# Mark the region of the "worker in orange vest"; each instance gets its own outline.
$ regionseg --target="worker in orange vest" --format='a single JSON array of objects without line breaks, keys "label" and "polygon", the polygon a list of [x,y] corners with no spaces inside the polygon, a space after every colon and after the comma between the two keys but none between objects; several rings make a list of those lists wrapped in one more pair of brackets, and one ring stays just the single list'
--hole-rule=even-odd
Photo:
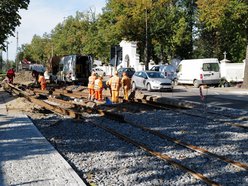
[{"label": "worker in orange vest", "polygon": [[109,88],[110,95],[112,98],[112,93],[109,81],[110,81],[111,77],[113,77],[111,74],[110,78],[106,83],[107,88]]},{"label": "worker in orange vest", "polygon": [[110,78],[109,82],[110,88],[111,86],[112,99],[112,103],[118,103],[119,101],[119,90],[121,86],[121,79],[122,78],[118,77],[118,73],[116,70],[114,73],[114,76]]},{"label": "worker in orange vest", "polygon": [[40,73],[40,75],[38,81],[39,82],[41,86],[41,90],[46,90],[46,84],[47,86],[46,81],[44,75],[44,73]]},{"label": "worker in orange vest", "polygon": [[96,75],[95,72],[92,72],[91,76],[89,76],[88,80],[88,84],[89,96],[89,100],[93,100],[94,98],[94,93],[95,95],[94,88],[94,84],[96,79]]},{"label": "worker in orange vest", "polygon": [[103,80],[102,82],[103,77],[102,76],[98,76],[96,79],[94,84],[95,98],[97,101],[103,101],[102,97],[103,85]]},{"label": "worker in orange vest", "polygon": [[127,76],[126,72],[123,72],[123,76],[121,80],[121,83],[123,88],[124,94],[124,100],[128,100],[128,97],[129,91],[131,88],[131,79]]}]

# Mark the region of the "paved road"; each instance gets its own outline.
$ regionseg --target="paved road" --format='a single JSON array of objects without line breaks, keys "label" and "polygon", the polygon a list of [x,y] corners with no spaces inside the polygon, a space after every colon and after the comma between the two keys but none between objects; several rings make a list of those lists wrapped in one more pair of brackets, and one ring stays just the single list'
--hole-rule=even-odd
[{"label": "paved road", "polygon": [[142,91],[148,94],[153,94],[162,96],[167,97],[174,98],[191,101],[204,103],[209,104],[216,106],[226,107],[236,109],[240,109],[247,110],[248,112],[248,90],[241,89],[237,88],[215,88],[211,87],[207,89],[203,89],[203,91],[202,92],[205,98],[204,100],[201,100],[199,88],[196,88],[188,86],[176,86],[173,92],[154,92],[150,93],[146,91]]}]

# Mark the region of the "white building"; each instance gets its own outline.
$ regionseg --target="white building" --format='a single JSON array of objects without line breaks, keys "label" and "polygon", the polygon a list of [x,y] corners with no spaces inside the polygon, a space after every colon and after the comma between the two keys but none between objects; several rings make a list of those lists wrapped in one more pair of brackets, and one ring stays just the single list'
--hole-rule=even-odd
[{"label": "white building", "polygon": [[122,62],[117,66],[117,70],[118,69],[122,67],[131,67],[135,69],[135,71],[142,70],[146,69],[145,68],[144,64],[141,62],[140,64],[140,58],[138,53],[137,55],[137,42],[133,41],[127,41],[123,40],[120,43],[121,48],[122,46]]}]

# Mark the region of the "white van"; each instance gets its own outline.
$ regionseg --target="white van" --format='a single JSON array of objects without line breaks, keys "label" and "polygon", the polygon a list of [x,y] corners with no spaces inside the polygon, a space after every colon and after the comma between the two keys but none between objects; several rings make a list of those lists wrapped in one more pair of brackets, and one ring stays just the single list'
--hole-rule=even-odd
[{"label": "white van", "polygon": [[206,58],[204,59],[194,59],[182,60],[179,64],[177,70],[178,83],[181,84],[192,84],[195,86],[193,87],[198,87],[203,84],[206,85],[217,85],[220,83],[221,77],[220,71],[219,62],[217,58]]}]

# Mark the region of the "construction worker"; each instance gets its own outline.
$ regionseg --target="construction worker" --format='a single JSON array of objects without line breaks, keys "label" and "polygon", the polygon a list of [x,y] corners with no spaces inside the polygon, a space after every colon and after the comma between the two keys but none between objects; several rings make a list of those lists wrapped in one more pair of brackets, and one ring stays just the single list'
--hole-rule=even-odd
[{"label": "construction worker", "polygon": [[121,80],[121,83],[123,88],[124,94],[124,100],[128,100],[128,97],[129,91],[131,88],[131,79],[127,76],[126,72],[123,72],[123,76]]},{"label": "construction worker", "polygon": [[121,79],[122,78],[118,77],[118,73],[116,70],[114,73],[114,76],[110,78],[109,83],[109,84],[111,88],[112,99],[112,103],[118,103],[119,101],[119,90],[121,86]]},{"label": "construction worker", "polygon": [[94,84],[95,98],[97,101],[103,101],[102,98],[103,83],[102,79],[104,78],[102,76],[98,76],[96,79]]},{"label": "construction worker", "polygon": [[9,83],[13,84],[13,80],[15,76],[15,72],[14,68],[12,68],[7,71],[7,75],[9,82]]},{"label": "construction worker", "polygon": [[[112,98],[112,93],[109,81],[110,79],[106,82],[107,87],[109,88],[110,95]],[[110,78],[113,77],[111,74]]]},{"label": "construction worker", "polygon": [[32,70],[32,76],[34,79],[34,84],[37,84],[38,82],[39,76],[39,72],[35,70]]},{"label": "construction worker", "polygon": [[91,76],[89,76],[88,80],[88,84],[89,96],[89,100],[93,100],[94,98],[94,93],[95,95],[94,88],[94,84],[96,79],[96,75],[95,72],[92,72]]},{"label": "construction worker", "polygon": [[38,81],[39,82],[41,86],[41,90],[46,90],[46,84],[47,86],[46,81],[44,75],[44,73],[40,73],[40,75]]}]

